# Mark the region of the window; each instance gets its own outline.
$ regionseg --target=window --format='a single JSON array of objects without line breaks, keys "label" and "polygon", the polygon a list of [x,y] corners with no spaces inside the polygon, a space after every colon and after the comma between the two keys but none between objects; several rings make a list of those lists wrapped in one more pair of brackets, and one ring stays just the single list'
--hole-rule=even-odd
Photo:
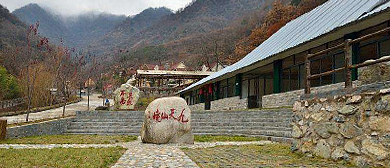
[{"label": "window", "polygon": [[[345,57],[343,51],[342,53],[336,54],[334,56],[334,68],[337,69],[345,66]],[[345,72],[337,72],[334,74],[334,78],[335,82],[333,83],[338,83],[346,81],[345,80]]]},{"label": "window", "polygon": [[359,48],[359,62],[362,63],[368,60],[373,60],[378,58],[378,52],[377,43],[370,43],[372,44],[361,45]]},{"label": "window", "polygon": [[227,97],[227,92],[228,94],[227,89],[228,89],[227,80],[224,80],[220,81],[220,98],[222,99]]},{"label": "window", "polygon": [[236,82],[235,84],[236,80],[235,82],[236,78],[234,77],[230,78],[228,80],[228,91],[227,95],[228,93],[227,97],[231,97],[235,96],[235,88],[236,84],[235,86]]},{"label": "window", "polygon": [[[310,71],[311,75],[318,74],[322,73],[321,72],[321,60],[319,59],[315,60],[312,60],[311,62],[311,66],[310,64],[311,69]],[[317,87],[321,85],[320,78],[314,78],[316,79],[311,79],[310,84],[311,82],[311,87]]]},{"label": "window", "polygon": [[273,74],[268,74],[270,75],[266,75],[265,78],[265,95],[272,94],[273,94]]},{"label": "window", "polygon": [[383,56],[389,56],[390,54],[390,39],[387,39],[387,40],[380,43],[380,54],[381,58]]},{"label": "window", "polygon": [[286,92],[290,91],[290,68],[283,70],[281,76],[282,80],[281,84],[282,92]]},{"label": "window", "polygon": [[290,73],[290,90],[298,90],[299,88],[299,66],[295,66],[291,68]]}]

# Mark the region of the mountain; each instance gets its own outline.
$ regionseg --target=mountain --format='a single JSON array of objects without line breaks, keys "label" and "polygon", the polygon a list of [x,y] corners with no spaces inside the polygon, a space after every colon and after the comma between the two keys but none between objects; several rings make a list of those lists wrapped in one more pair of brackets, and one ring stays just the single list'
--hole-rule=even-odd
[{"label": "mountain", "polygon": [[16,10],[12,13],[15,15],[21,20],[27,24],[32,24],[38,22],[40,23],[39,31],[41,35],[48,37],[50,41],[58,43],[63,42],[66,46],[71,47],[82,48],[87,45],[93,40],[98,39],[102,36],[106,34],[120,23],[124,21],[127,18],[125,16],[121,16],[104,13],[92,12],[87,13],[75,16],[64,16],[55,14],[49,10],[43,8],[37,4],[30,4]]},{"label": "mountain", "polygon": [[17,9],[12,13],[16,16],[22,21],[29,25],[39,22],[39,33],[44,36],[48,37],[51,41],[57,42],[61,41],[59,39],[64,37],[64,33],[68,31],[67,30],[62,21],[60,16],[56,15],[53,14],[40,7],[39,5],[35,4],[30,4],[18,9]]},{"label": "mountain", "polygon": [[4,48],[18,46],[25,44],[26,44],[26,40],[27,26],[16,17],[10,13],[8,9],[7,9],[1,5],[0,6],[0,50]]},{"label": "mountain", "polygon": [[[202,33],[208,33],[225,28],[232,24],[236,19],[241,18],[250,13],[257,10],[267,10],[275,0],[198,0],[194,1],[186,7],[171,15],[162,18],[157,22],[143,30],[130,36],[121,37],[121,43],[117,44],[111,44],[111,47],[128,48],[132,49],[154,45],[158,45]],[[101,41],[113,41],[111,39],[118,39],[118,35],[125,34],[123,33],[129,29],[116,29],[109,34]],[[95,46],[104,46],[98,41],[91,48],[96,50],[100,50],[100,48]]]},{"label": "mountain", "polygon": [[128,45],[127,40],[132,38],[132,37],[148,28],[157,22],[162,18],[174,14],[170,9],[163,7],[159,8],[149,8],[134,16],[126,18],[123,22],[118,25],[108,33],[108,34],[97,41],[92,46],[101,50],[108,50],[115,44],[119,44],[124,46]]}]

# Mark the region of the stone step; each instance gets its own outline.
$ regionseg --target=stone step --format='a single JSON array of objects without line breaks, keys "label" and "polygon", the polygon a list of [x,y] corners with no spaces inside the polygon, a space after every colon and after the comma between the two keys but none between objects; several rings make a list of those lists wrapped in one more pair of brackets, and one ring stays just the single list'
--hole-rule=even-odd
[{"label": "stone step", "polygon": [[238,116],[242,115],[249,116],[272,116],[270,115],[275,116],[292,116],[293,114],[292,112],[288,113],[231,113],[225,112],[227,113],[216,113],[202,114],[192,113],[192,116],[196,117],[199,116]]},{"label": "stone step", "polygon": [[252,116],[254,117],[248,116],[203,116],[201,117],[191,117],[192,120],[210,119],[216,119],[220,120],[229,119],[227,120],[234,119],[291,119],[294,117],[286,116]]},{"label": "stone step", "polygon": [[274,142],[291,143],[293,139],[294,138],[278,137],[262,135],[256,135],[240,134],[223,133],[214,134],[216,133],[194,133],[194,135],[207,135],[218,136],[216,135],[225,136],[239,136],[256,137],[260,137],[265,139],[263,140],[276,141]]},{"label": "stone step", "polygon": [[132,123],[137,122],[135,123],[142,122],[145,120],[143,119],[103,119],[105,118],[97,119],[79,119],[75,118],[73,122],[128,122]]},{"label": "stone step", "polygon": [[133,126],[142,125],[143,122],[132,122],[134,123],[128,122],[71,122],[70,126]]},{"label": "stone step", "polygon": [[87,125],[89,126],[85,125],[81,125],[83,126],[77,125],[71,125],[67,128],[71,130],[80,129],[101,129],[105,130],[110,129],[121,129],[125,130],[126,129],[141,129],[141,125],[131,126],[103,126]]},{"label": "stone step", "polygon": [[194,120],[191,124],[193,125],[191,126],[265,126],[282,127],[290,127],[290,123],[288,122],[194,122]]},{"label": "stone step", "polygon": [[219,119],[205,118],[203,119],[192,119],[192,122],[287,122],[289,123],[293,120],[289,118],[243,118],[237,119],[239,118],[223,119]]},{"label": "stone step", "polygon": [[110,134],[114,134],[116,133],[121,134],[138,133],[138,134],[140,133],[140,129],[69,129],[64,133],[74,133],[72,134],[78,133],[82,133],[99,134],[103,134],[105,133]]},{"label": "stone step", "polygon": [[140,136],[140,133],[93,133],[77,132],[66,132],[63,134],[76,135],[129,135]]},{"label": "stone step", "polygon": [[194,133],[203,133],[216,134],[216,135],[220,133],[228,133],[232,135],[239,135],[241,134],[254,136],[255,135],[261,135],[278,137],[282,137],[291,138],[291,132],[289,131],[285,131],[267,130],[245,130],[247,129],[239,130],[216,129],[213,129],[211,130],[204,130],[194,131]]},{"label": "stone step", "polygon": [[257,130],[267,130],[284,131],[292,131],[292,128],[284,127],[271,127],[265,126],[267,127],[261,126],[253,126],[249,127],[245,126],[197,126],[193,127],[194,132],[195,131],[210,130],[246,130],[250,131]]}]

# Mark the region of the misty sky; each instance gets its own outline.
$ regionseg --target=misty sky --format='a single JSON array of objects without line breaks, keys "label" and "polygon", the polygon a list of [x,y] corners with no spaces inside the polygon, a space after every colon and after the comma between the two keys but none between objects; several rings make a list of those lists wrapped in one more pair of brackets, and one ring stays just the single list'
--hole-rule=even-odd
[{"label": "misty sky", "polygon": [[193,0],[0,0],[0,4],[1,4],[10,10],[11,12],[16,9],[26,5],[30,3],[36,3],[43,7],[49,8],[62,14],[69,15],[73,15],[91,11],[108,12],[108,13],[119,14],[132,15],[140,13],[143,10],[149,7],[160,7],[164,6],[169,8],[173,10],[176,10],[183,7]]}]

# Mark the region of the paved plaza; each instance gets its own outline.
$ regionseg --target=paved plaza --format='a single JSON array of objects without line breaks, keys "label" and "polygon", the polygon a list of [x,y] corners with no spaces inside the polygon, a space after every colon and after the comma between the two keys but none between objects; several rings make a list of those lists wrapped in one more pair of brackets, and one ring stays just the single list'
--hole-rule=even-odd
[{"label": "paved plaza", "polygon": [[198,167],[196,163],[189,158],[182,150],[182,148],[194,149],[203,148],[208,148],[223,145],[242,145],[257,144],[261,145],[273,143],[269,141],[241,142],[207,142],[197,143],[197,142],[193,145],[180,145],[170,144],[166,145],[146,144],[143,143],[139,140],[133,142],[117,144],[49,144],[45,145],[37,144],[0,144],[0,148],[11,149],[42,149],[65,148],[98,148],[115,147],[120,146],[128,149],[113,167],[115,168],[130,167],[185,167],[191,168]]}]

